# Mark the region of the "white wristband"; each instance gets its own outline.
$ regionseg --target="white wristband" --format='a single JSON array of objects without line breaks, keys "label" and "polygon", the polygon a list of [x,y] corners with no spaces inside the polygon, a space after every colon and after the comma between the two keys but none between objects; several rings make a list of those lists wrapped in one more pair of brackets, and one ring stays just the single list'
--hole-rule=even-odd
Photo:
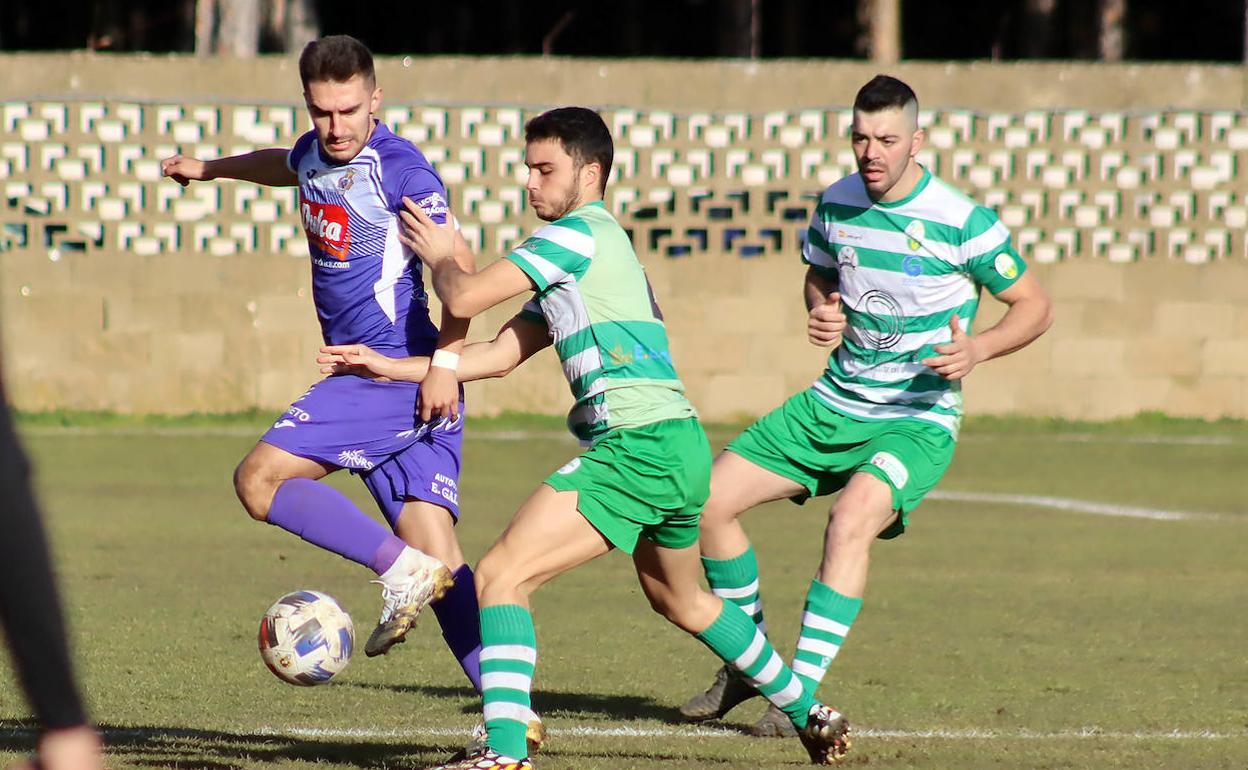
[{"label": "white wristband", "polygon": [[453,352],[448,350],[438,349],[433,354],[430,364],[431,367],[447,368],[453,371],[457,370],[458,363],[460,358],[459,354]]}]

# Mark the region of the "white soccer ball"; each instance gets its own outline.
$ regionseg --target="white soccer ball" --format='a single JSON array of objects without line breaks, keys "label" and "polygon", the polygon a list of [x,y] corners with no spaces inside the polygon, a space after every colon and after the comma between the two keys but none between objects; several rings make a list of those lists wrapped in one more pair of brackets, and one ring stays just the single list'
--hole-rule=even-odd
[{"label": "white soccer ball", "polygon": [[309,686],[326,683],[346,667],[354,648],[354,628],[349,614],[329,595],[314,590],[301,590],[284,595],[270,607],[261,620],[258,639],[261,656],[268,668],[280,679],[294,685]]}]

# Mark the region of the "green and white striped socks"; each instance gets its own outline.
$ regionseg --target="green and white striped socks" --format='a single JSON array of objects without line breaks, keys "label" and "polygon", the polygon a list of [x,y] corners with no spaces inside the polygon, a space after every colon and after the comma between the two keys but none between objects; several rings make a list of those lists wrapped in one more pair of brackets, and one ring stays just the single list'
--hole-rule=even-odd
[{"label": "green and white striped socks", "polygon": [[766,630],[760,594],[758,566],[754,550],[751,545],[744,553],[731,559],[721,560],[703,557],[702,562],[707,579],[713,594],[736,605],[749,615],[765,634]]},{"label": "green and white striped socks", "polygon": [[812,694],[805,689],[802,682],[782,660],[761,630],[745,612],[729,601],[724,601],[722,613],[711,626],[694,636],[718,656],[743,674],[748,682],[788,716],[799,729],[805,727],[809,711],[815,702]]},{"label": "green and white striped socks", "polygon": [[838,653],[862,605],[862,599],[844,596],[823,583],[812,581],[807,597],[803,615],[800,634],[792,668],[802,682],[807,692],[813,695],[832,661]]},{"label": "green and white striped socks", "polygon": [[480,608],[481,643],[480,664],[484,716],[490,748],[507,757],[520,759],[527,758],[526,727],[532,717],[531,702],[532,681],[536,660],[536,639],[531,613],[520,605],[496,605]]}]

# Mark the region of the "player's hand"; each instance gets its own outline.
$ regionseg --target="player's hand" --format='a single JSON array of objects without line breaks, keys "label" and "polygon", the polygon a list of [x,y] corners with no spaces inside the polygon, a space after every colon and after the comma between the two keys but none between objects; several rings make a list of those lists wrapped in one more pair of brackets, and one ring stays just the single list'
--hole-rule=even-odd
[{"label": "player's hand", "polygon": [[835,291],[828,294],[824,302],[812,308],[808,315],[808,339],[812,344],[822,347],[835,347],[840,344],[847,324],[847,318],[843,310],[840,293]]},{"label": "player's hand", "polygon": [[377,352],[362,343],[348,345],[327,345],[319,349],[321,354],[317,359],[317,363],[322,364],[321,373],[333,375],[353,375],[386,381],[390,380],[393,370],[394,359]]},{"label": "player's hand", "polygon": [[978,363],[984,358],[974,337],[965,333],[959,323],[959,318],[955,313],[950,322],[952,337],[951,342],[933,347],[939,356],[923,359],[922,364],[929,367],[946,380],[959,380],[967,376]]},{"label": "player's hand", "polygon": [[96,732],[88,726],[77,727],[48,731],[40,738],[35,759],[16,762],[9,766],[7,770],[103,770],[104,766],[101,742]]},{"label": "player's hand", "polygon": [[405,195],[402,199],[403,208],[399,213],[401,224],[399,235],[399,240],[413,250],[422,261],[431,266],[444,259],[453,258],[456,232],[452,213],[448,204],[444,224],[440,225],[435,222],[418,206]]},{"label": "player's hand", "polygon": [[179,154],[165,159],[161,161],[161,171],[163,176],[171,178],[184,187],[188,185],[190,181],[204,181],[209,179],[207,172],[207,164],[203,161],[193,158],[183,156]]},{"label": "player's hand", "polygon": [[455,370],[439,366],[432,366],[422,381],[418,399],[419,418],[423,422],[444,418],[457,419],[459,412],[459,384]]}]

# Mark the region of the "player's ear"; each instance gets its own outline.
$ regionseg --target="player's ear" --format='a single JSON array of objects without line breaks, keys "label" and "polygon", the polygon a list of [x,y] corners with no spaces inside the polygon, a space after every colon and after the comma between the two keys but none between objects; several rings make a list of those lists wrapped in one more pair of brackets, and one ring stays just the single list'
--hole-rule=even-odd
[{"label": "player's ear", "polygon": [[596,190],[603,189],[602,178],[602,166],[596,162],[585,163],[584,170],[586,177],[586,183]]},{"label": "player's ear", "polygon": [[382,88],[378,87],[373,90],[370,100],[370,114],[374,114],[378,112],[381,104],[383,93]]},{"label": "player's ear", "polygon": [[926,131],[922,128],[917,128],[912,137],[911,156],[916,155],[922,148],[926,139]]}]

